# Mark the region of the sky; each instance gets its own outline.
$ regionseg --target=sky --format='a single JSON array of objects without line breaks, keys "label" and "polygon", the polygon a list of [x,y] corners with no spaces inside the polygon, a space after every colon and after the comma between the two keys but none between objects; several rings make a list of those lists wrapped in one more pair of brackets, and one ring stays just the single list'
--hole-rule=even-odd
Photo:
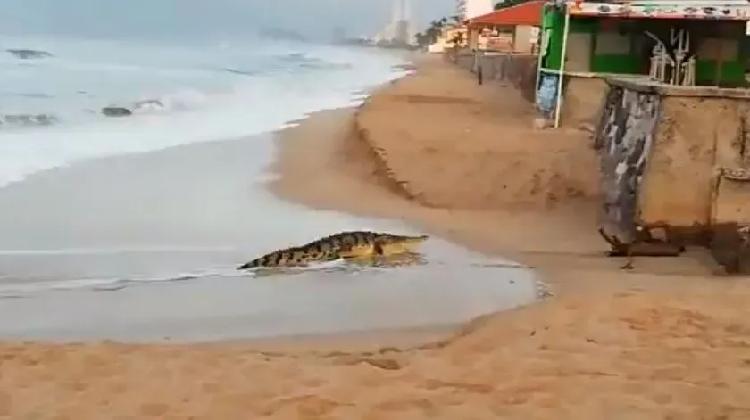
[{"label": "sky", "polygon": [[[331,37],[335,26],[341,26],[349,36],[372,35],[388,21],[392,8],[392,0],[140,0],[0,0],[0,32],[7,34],[30,35],[52,35],[126,37],[220,36],[247,35],[261,27],[271,27],[292,30],[312,38],[327,39]],[[420,30],[431,20],[452,14],[455,0],[411,0],[413,17]]]}]

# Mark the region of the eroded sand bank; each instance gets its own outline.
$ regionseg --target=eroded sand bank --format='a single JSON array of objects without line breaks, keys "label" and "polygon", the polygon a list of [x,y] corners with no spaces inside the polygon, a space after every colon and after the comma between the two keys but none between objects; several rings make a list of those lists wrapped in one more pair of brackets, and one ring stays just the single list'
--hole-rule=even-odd
[{"label": "eroded sand bank", "polygon": [[[600,282],[600,276],[620,276],[622,261],[605,258],[606,245],[596,231],[598,182],[596,157],[587,133],[576,130],[533,130],[531,105],[513,88],[490,83],[479,87],[472,75],[434,56],[419,60],[420,72],[380,89],[359,110],[341,110],[317,114],[301,126],[283,132],[276,171],[282,175],[272,183],[272,190],[282,197],[318,208],[345,210],[359,215],[401,218],[481,252],[508,257],[551,273],[548,279],[564,289],[568,286],[596,287],[602,284],[642,283],[646,286],[669,283],[677,276],[708,276],[714,267],[698,255],[688,253],[685,257],[670,259],[639,259],[634,270],[616,282]],[[651,274],[669,274],[655,280]]]},{"label": "eroded sand bank", "polygon": [[[359,117],[360,128],[369,130],[369,146],[357,135],[350,110],[320,114],[283,134],[274,190],[285,197],[323,208],[335,208],[363,214],[404,218],[471,247],[536,265],[557,288],[560,296],[543,303],[476,320],[446,340],[413,349],[386,348],[367,352],[311,351],[288,342],[283,351],[255,351],[259,344],[163,345],[6,343],[0,346],[0,415],[16,419],[173,418],[213,419],[258,418],[290,419],[592,419],[613,418],[750,419],[750,306],[750,289],[743,280],[705,277],[711,268],[693,258],[637,261],[635,273],[621,272],[619,263],[600,256],[604,248],[594,233],[596,181],[585,167],[594,161],[581,133],[534,132],[523,119],[528,109],[511,89],[486,84],[480,91],[470,76],[435,60],[420,64],[421,73],[378,91]],[[423,203],[444,208],[428,208],[393,193],[367,146],[380,147],[395,178],[409,184],[409,192]]]}]

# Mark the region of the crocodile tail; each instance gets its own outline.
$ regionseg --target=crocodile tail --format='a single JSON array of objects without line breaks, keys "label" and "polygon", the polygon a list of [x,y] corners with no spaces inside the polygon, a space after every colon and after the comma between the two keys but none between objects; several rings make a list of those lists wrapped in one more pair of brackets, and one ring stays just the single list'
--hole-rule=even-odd
[{"label": "crocodile tail", "polygon": [[313,261],[323,261],[337,259],[340,249],[326,242],[320,242],[318,241],[301,246],[276,251],[250,261],[237,268],[241,270],[266,267],[295,267],[304,266]]},{"label": "crocodile tail", "polygon": [[292,265],[299,262],[300,252],[299,248],[291,248],[287,249],[275,251],[252,260],[243,265],[238,268],[240,270],[267,267],[278,267]]}]

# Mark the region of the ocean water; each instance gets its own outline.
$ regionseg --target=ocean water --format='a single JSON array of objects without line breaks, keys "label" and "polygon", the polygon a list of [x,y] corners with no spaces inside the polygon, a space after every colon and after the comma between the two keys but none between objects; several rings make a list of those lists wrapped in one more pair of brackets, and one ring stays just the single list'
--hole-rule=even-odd
[{"label": "ocean water", "polygon": [[[511,262],[478,256],[436,237],[425,245],[423,258],[407,267],[372,267],[338,263],[263,277],[235,270],[239,264],[266,252],[343,230],[365,229],[418,233],[399,221],[355,218],[341,213],[316,211],[281,201],[265,190],[276,147],[271,132],[315,111],[357,105],[365,98],[365,90],[405,75],[403,56],[369,49],[252,39],[241,42],[165,44],[83,39],[5,38],[0,39],[0,278],[0,337],[153,339],[165,336],[190,340],[318,333],[452,323],[535,299],[539,290],[534,274]],[[110,118],[101,113],[102,108],[115,106],[132,110],[130,117]]]},{"label": "ocean water", "polygon": [[[0,121],[4,123],[0,128],[0,185],[19,180],[37,171],[67,165],[82,159],[126,153],[150,151],[176,145],[228,139],[257,134],[281,127],[290,120],[302,117],[308,112],[354,104],[363,98],[360,90],[405,75],[404,71],[393,67],[403,61],[392,54],[374,54],[366,50],[258,39],[235,44],[151,44],[110,40],[23,38],[3,37],[0,41]],[[117,120],[104,118],[101,109],[107,106],[128,107],[135,112],[134,118]],[[46,52],[52,56],[24,59],[7,51],[23,49]],[[41,123],[33,124],[17,116],[46,116]]]}]

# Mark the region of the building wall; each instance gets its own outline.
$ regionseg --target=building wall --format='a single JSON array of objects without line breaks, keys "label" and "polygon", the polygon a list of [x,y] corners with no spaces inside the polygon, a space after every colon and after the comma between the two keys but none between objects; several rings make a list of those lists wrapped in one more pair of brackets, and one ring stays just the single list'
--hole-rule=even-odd
[{"label": "building wall", "polygon": [[456,14],[461,16],[462,20],[466,20],[492,12],[494,9],[494,4],[493,0],[456,0]]},{"label": "building wall", "polygon": [[579,44],[569,42],[569,56],[571,48],[579,47],[588,49],[580,53],[589,56],[588,65],[574,70],[607,73],[625,73],[632,74],[647,73],[647,69],[641,65],[641,58],[638,54],[632,36],[628,34],[621,34],[616,31],[603,31],[600,25],[600,19],[570,19],[570,33]]},{"label": "building wall", "polygon": [[531,40],[534,26],[519,25],[514,28],[513,52],[530,53],[532,48],[532,44]]},{"label": "building wall", "polygon": [[[622,37],[615,33],[599,33],[600,28],[598,19],[579,19],[571,18],[567,50],[566,70],[575,71],[610,73],[642,73],[639,58],[635,53],[630,37]],[[562,45],[563,39],[564,17],[562,13],[550,11],[545,17],[545,25],[548,30],[552,30],[549,41],[549,45],[545,61],[545,68],[552,69],[559,69],[562,61]]]},{"label": "building wall", "polygon": [[718,77],[731,85],[741,86],[745,81],[746,62],[748,58],[747,39],[743,34],[746,26],[743,22],[725,22],[719,32],[709,37],[703,37],[698,45],[696,69],[696,79],[701,82],[709,83]]}]

